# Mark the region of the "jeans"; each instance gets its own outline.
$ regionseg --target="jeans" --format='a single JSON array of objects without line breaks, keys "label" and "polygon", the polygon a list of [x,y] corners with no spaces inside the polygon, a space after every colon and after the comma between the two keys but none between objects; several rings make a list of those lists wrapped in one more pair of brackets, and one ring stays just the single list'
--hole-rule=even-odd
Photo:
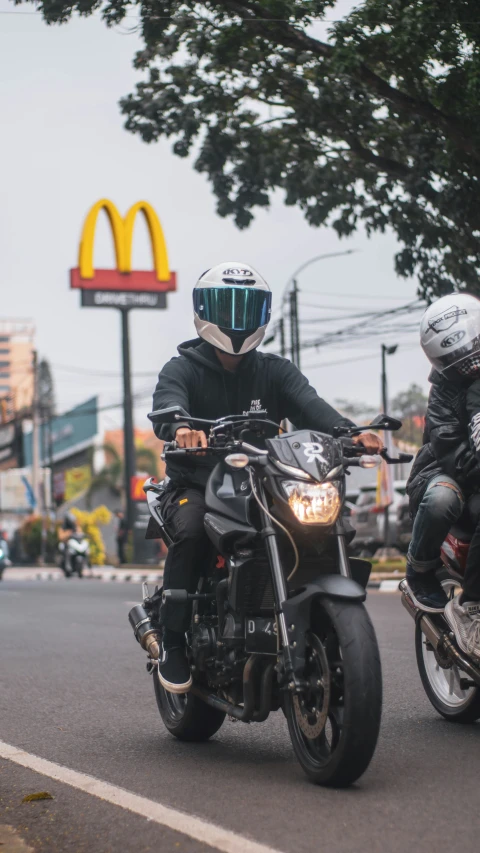
[{"label": "jeans", "polygon": [[[464,511],[466,500],[458,484],[451,478],[445,475],[436,475],[428,484],[416,514],[407,559],[412,568],[418,572],[427,572],[440,568],[442,564],[440,556],[441,546],[453,524],[457,522]],[[470,545],[463,584],[464,600],[480,600],[480,494],[474,494],[468,500],[468,511],[475,528]]]},{"label": "jeans", "polygon": [[442,475],[437,475],[431,479],[427,486],[415,517],[412,535],[407,558],[413,569],[418,572],[425,572],[437,569],[442,565],[440,555],[441,546],[451,527],[460,517],[463,511],[465,502],[464,497],[458,485],[452,478]]}]

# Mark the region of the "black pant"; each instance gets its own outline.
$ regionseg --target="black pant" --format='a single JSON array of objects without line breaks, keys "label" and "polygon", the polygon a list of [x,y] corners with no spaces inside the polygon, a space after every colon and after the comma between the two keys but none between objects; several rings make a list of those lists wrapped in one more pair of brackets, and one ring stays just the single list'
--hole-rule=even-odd
[{"label": "black pant", "polygon": [[[199,578],[211,552],[211,544],[205,532],[203,521],[206,510],[204,491],[198,488],[173,488],[166,493],[162,505],[162,513],[169,533],[173,539],[173,543],[169,547],[164,570],[163,589],[185,589],[191,593],[195,592]],[[161,620],[165,628],[177,632],[185,632],[189,626],[191,610],[191,604],[170,603],[162,608]]]},{"label": "black pant", "polygon": [[468,501],[468,511],[475,528],[470,545],[463,584],[463,601],[480,601],[480,494],[473,494]]},{"label": "black pant", "polygon": [[125,548],[126,540],[122,538],[117,539],[117,551],[118,559],[120,564],[126,564]]}]

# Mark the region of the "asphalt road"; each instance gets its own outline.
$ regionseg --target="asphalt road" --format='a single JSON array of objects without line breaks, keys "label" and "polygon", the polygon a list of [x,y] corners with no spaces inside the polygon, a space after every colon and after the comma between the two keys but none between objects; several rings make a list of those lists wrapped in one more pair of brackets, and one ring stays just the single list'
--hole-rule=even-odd
[{"label": "asphalt road", "polygon": [[[413,623],[403,609],[398,595],[370,592],[368,605],[379,636],[385,684],[384,713],[380,743],[368,772],[352,789],[338,791],[315,787],[306,780],[293,755],[281,711],[261,725],[226,722],[216,737],[206,745],[180,744],[164,731],[156,708],[151,677],[146,674],[144,656],[127,623],[127,612],[140,594],[136,587],[75,580],[50,583],[4,581],[0,586],[0,740],[35,755],[207,821],[285,853],[360,853],[379,853],[477,851],[480,826],[479,792],[480,724],[461,728],[439,719],[423,693],[413,656]],[[14,826],[34,851],[53,853],[134,853],[177,851],[200,853],[212,849],[178,832],[7,760],[0,760],[0,823]],[[23,795],[47,790],[55,799],[22,804]],[[0,848],[9,853],[8,843]]]}]

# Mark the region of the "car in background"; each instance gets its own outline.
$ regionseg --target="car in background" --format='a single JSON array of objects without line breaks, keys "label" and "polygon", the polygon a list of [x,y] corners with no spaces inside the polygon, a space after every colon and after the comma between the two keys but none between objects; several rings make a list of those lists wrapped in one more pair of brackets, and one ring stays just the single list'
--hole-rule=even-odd
[{"label": "car in background", "polygon": [[[383,508],[377,505],[377,490],[376,485],[360,487],[359,494],[355,504],[351,505],[349,518],[352,525],[356,530],[356,535],[352,543],[352,549],[363,556],[372,556],[378,548],[383,547],[385,543],[384,531],[385,521],[385,516]],[[393,485],[393,502],[389,509],[389,538],[391,546],[397,546],[397,509],[406,494],[406,481],[395,481]]]},{"label": "car in background", "polygon": [[402,551],[406,552],[410,543],[413,529],[413,520],[410,513],[410,502],[408,496],[406,493],[397,506],[396,533],[397,547]]}]

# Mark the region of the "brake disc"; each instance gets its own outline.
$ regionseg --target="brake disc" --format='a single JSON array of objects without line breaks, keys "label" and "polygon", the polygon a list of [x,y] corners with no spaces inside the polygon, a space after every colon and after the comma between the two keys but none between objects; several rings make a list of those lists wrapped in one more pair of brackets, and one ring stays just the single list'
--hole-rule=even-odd
[{"label": "brake disc", "polygon": [[312,707],[308,707],[304,693],[293,696],[293,704],[297,721],[300,729],[307,738],[311,740],[318,738],[324,729],[328,716],[330,701],[331,683],[328,659],[323,645],[315,635],[311,635],[312,639],[312,649],[311,656],[319,673],[312,693],[316,700],[322,698],[321,707],[319,703]]}]

